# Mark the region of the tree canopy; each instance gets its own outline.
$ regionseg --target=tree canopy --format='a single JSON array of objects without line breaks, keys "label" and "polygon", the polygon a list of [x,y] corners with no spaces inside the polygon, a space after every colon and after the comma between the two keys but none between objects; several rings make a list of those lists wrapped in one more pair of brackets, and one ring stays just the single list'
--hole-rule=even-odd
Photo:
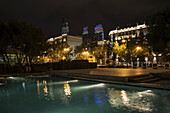
[{"label": "tree canopy", "polygon": [[156,54],[160,54],[163,53],[169,49],[170,49],[169,43],[170,41],[170,9],[167,9],[162,12],[157,13],[147,18],[149,19],[147,19],[148,31],[147,37],[149,44],[153,48],[153,52]]},{"label": "tree canopy", "polygon": [[7,63],[8,58],[7,53],[7,49],[12,48],[13,48],[13,52],[15,53],[17,59],[17,63],[20,65],[22,65],[26,62],[30,64],[33,57],[36,56],[40,55],[46,48],[46,37],[42,30],[41,29],[34,26],[25,22],[11,21],[7,23],[0,23],[0,31],[1,29],[0,38],[1,47],[0,52],[1,50],[1,56],[5,58],[3,59],[4,63]]}]

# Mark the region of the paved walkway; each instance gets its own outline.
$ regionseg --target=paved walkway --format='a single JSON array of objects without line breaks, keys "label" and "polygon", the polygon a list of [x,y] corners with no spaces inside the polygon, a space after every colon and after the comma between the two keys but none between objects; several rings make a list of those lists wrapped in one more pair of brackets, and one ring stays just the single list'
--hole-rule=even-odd
[{"label": "paved walkway", "polygon": [[147,75],[151,73],[158,73],[169,72],[170,70],[160,69],[154,69],[150,68],[146,69],[140,69],[142,68],[137,69],[127,68],[129,69],[123,68],[98,68],[96,69],[86,69],[70,70],[57,70],[54,72],[59,72],[74,73],[84,74],[93,75],[103,75],[107,76],[122,77],[132,77],[136,76]]},{"label": "paved walkway", "polygon": [[73,78],[79,79],[90,80],[94,81],[111,83],[124,85],[128,85],[141,87],[145,87],[161,89],[170,90],[170,70],[160,69],[153,69],[149,68],[147,69],[143,69],[139,68],[137,69],[127,68],[129,69],[121,68],[99,68],[95,69],[88,69],[70,70],[58,70],[47,72],[50,74],[56,76],[68,77]]},{"label": "paved walkway", "polygon": [[34,76],[38,77],[39,76],[50,76],[48,75],[57,76],[68,77],[77,79],[90,80],[94,81],[111,83],[123,85],[127,85],[143,87],[156,88],[161,89],[170,90],[170,70],[160,69],[150,69],[152,68],[145,69],[137,68],[139,69],[125,68],[98,68],[96,69],[87,69],[69,70],[56,70],[50,71],[46,73],[34,73],[16,74],[0,75],[0,81],[5,78],[9,76],[28,76],[26,77]]}]

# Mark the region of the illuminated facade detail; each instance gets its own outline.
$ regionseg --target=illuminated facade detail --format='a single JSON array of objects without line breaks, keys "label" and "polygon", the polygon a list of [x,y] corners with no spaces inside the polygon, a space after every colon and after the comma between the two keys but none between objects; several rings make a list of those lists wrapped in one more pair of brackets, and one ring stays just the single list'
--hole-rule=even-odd
[{"label": "illuminated facade detail", "polygon": [[82,37],[80,36],[75,36],[64,34],[62,35],[57,37],[53,37],[47,40],[47,44],[48,43],[52,45],[54,44],[58,45],[61,49],[62,47],[64,51],[64,48],[69,48],[70,49],[70,53],[72,53],[71,60],[73,60],[77,57],[74,51],[75,51],[75,47],[78,46],[80,46],[82,43]]},{"label": "illuminated facade detail", "polygon": [[113,30],[109,32],[109,36],[111,37],[110,41],[111,39],[111,42],[116,42],[120,40],[126,39],[139,37],[140,32],[143,31],[144,35],[146,35],[148,33],[147,28],[148,27],[144,24],[140,24],[142,25],[138,25],[134,27],[130,27],[126,28]]},{"label": "illuminated facade detail", "polygon": [[[114,42],[118,42],[120,44],[126,44],[127,49],[129,46],[129,42],[133,40],[134,41],[134,45],[135,45],[138,47],[135,49],[139,50],[143,49],[137,45],[147,45],[148,43],[146,37],[147,32],[148,34],[147,26],[144,24],[140,24],[142,25],[138,25],[134,27],[121,28],[123,29],[116,28],[116,30],[113,30],[109,32],[110,40],[111,47],[113,47],[113,44]],[[117,66],[119,63],[119,59],[118,61],[119,56],[117,54],[116,56],[116,62]],[[139,59],[137,61],[138,63],[138,67],[139,65]],[[130,63],[133,64],[133,62]]]}]

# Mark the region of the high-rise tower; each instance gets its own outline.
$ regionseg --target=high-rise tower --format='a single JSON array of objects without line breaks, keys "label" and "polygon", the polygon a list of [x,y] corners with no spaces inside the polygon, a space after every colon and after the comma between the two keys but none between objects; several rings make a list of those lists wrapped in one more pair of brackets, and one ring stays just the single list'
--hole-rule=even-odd
[{"label": "high-rise tower", "polygon": [[69,26],[67,21],[66,18],[63,18],[62,21],[62,32],[60,33],[65,34],[69,34]]},{"label": "high-rise tower", "polygon": [[91,39],[89,37],[88,27],[84,27],[83,30],[82,36],[83,40],[83,46],[86,47],[90,47],[91,45]]},{"label": "high-rise tower", "polygon": [[103,41],[104,39],[104,32],[102,24],[97,25],[94,29],[94,35],[92,39],[92,45],[93,47],[97,46],[98,41]]}]

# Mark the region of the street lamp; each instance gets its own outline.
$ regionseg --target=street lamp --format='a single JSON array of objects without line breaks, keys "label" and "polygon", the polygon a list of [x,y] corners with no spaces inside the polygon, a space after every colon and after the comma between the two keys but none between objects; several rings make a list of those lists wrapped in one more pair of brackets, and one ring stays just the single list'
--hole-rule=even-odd
[{"label": "street lamp", "polygon": [[89,52],[87,51],[82,52],[82,53],[85,57],[87,61],[87,58],[89,54]]},{"label": "street lamp", "polygon": [[[143,49],[139,46],[136,47],[137,53],[137,66],[141,65],[140,64],[140,62],[138,56],[138,55],[141,56],[141,53],[139,53],[143,51],[142,50]],[[140,50],[141,50],[142,51],[138,51]]]},{"label": "street lamp", "polygon": [[135,48],[138,50],[140,50],[142,48],[139,46]]},{"label": "street lamp", "polygon": [[[69,51],[71,50],[69,48],[65,48],[63,50],[65,55],[66,55],[64,56],[65,58],[63,58],[64,61],[65,59],[68,60],[68,57],[69,57]],[[66,56],[66,57],[65,57]]]},{"label": "street lamp", "polygon": [[122,43],[125,43],[127,41],[124,39],[123,38]]},{"label": "street lamp", "polygon": [[68,48],[64,48],[64,51],[67,52],[71,49]]},{"label": "street lamp", "polygon": [[82,52],[83,55],[89,55],[89,52],[87,51]]}]

